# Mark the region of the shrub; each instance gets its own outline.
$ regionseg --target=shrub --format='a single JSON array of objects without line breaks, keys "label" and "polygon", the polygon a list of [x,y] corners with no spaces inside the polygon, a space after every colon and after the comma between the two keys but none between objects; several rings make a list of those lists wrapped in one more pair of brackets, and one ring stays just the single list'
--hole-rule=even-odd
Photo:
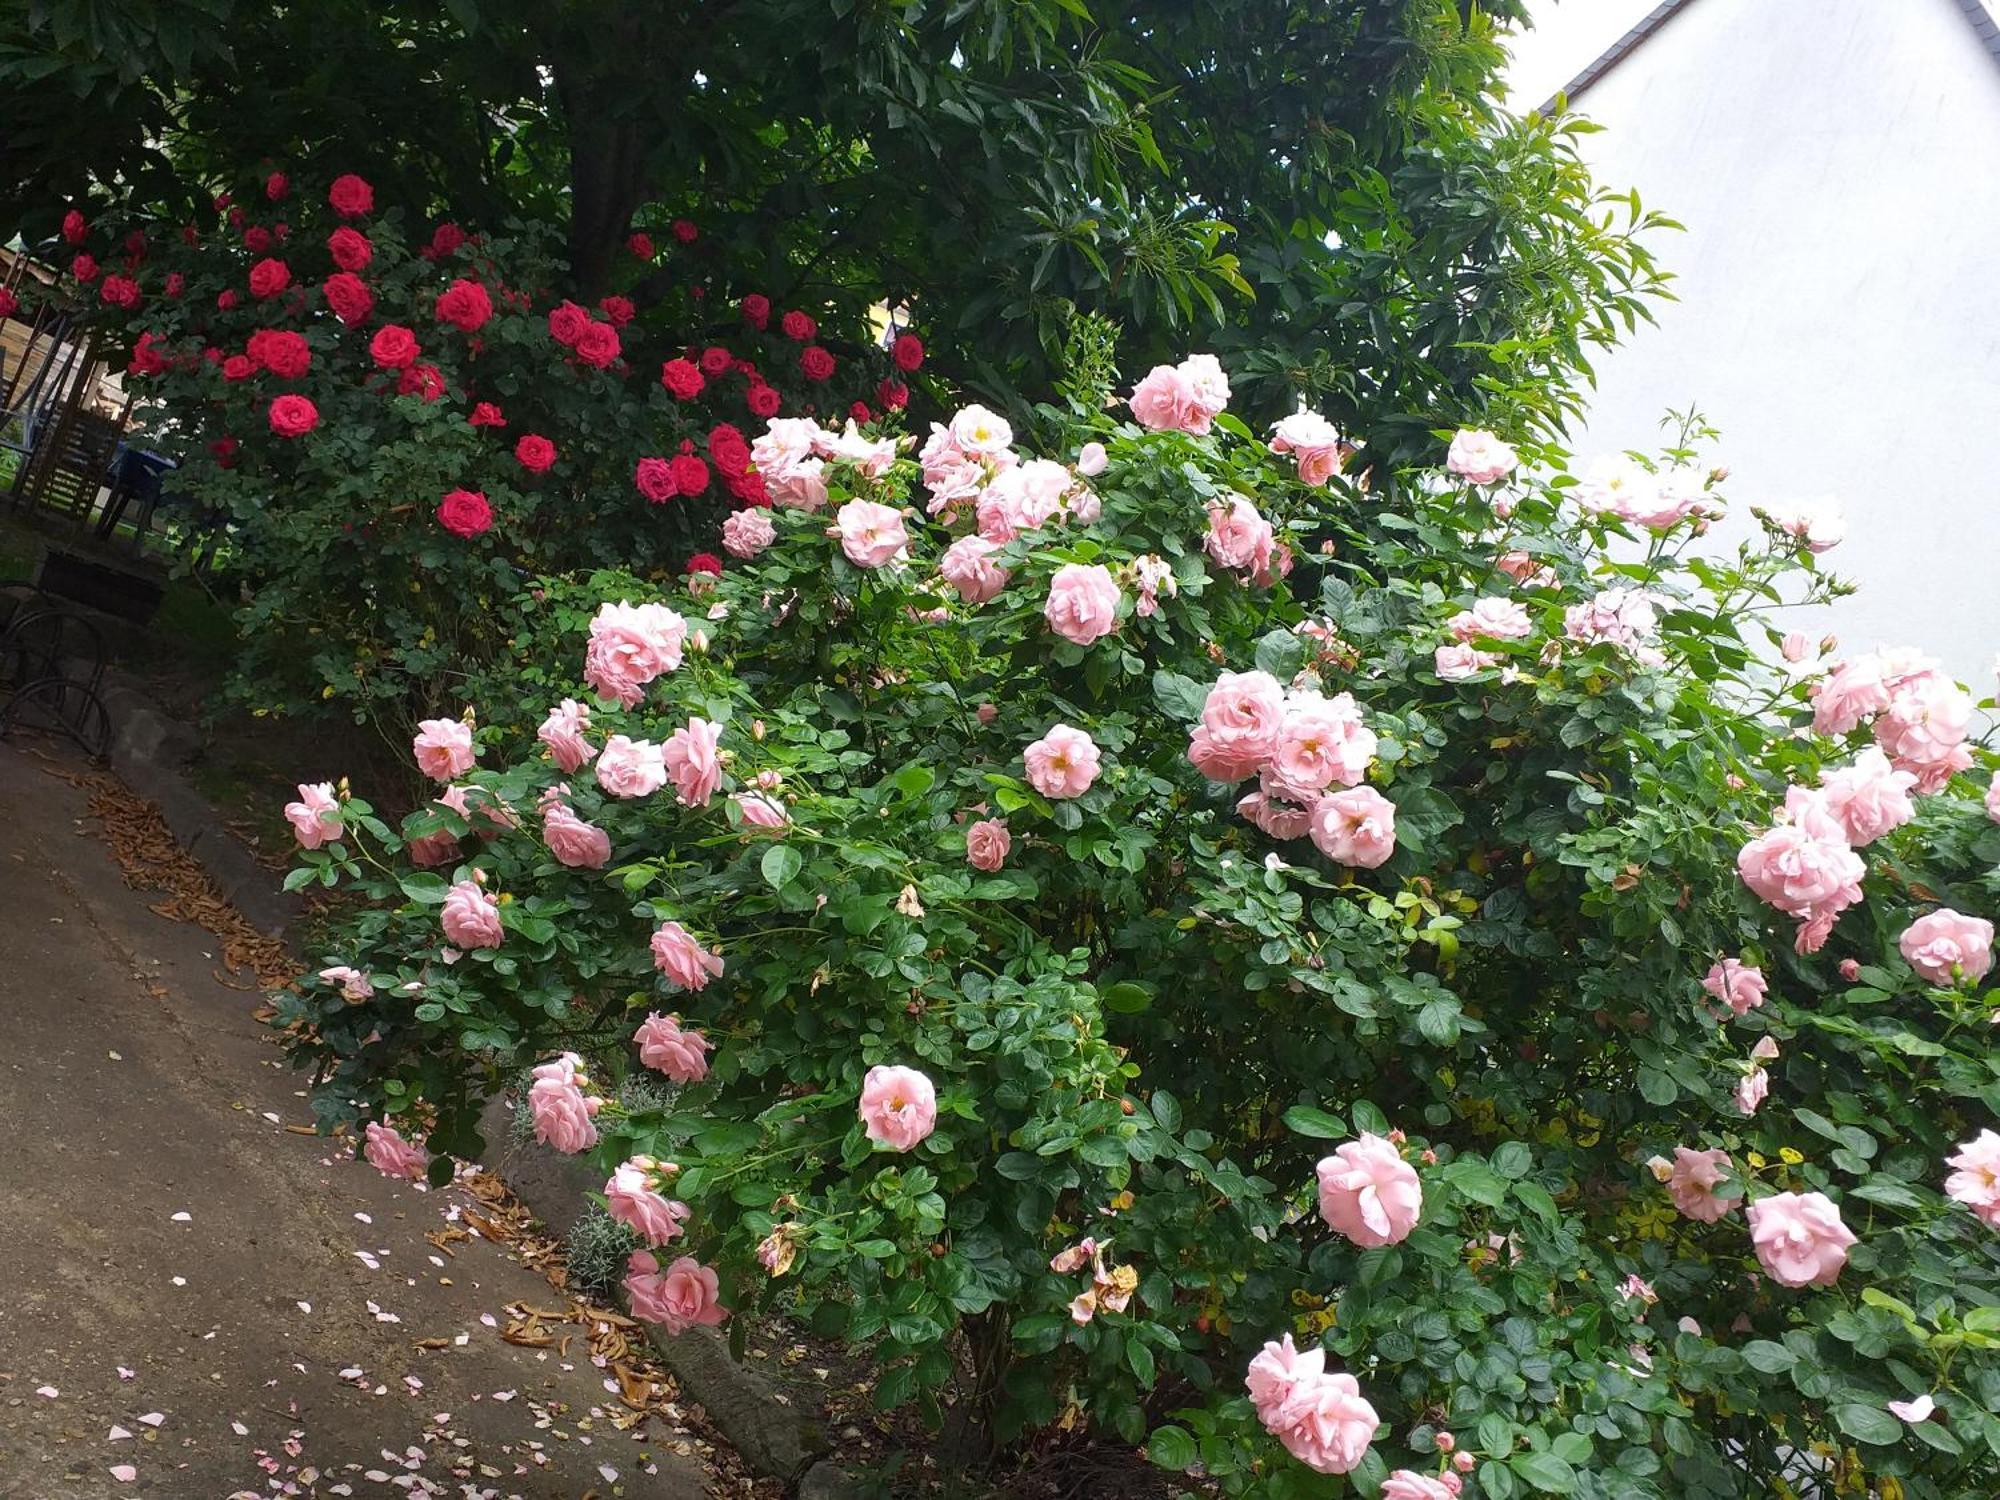
[{"label": "shrub", "polygon": [[[827,507],[782,505],[753,564],[667,592],[614,573],[544,587],[520,672],[487,683],[552,710],[537,745],[436,723],[423,744],[448,798],[389,829],[360,800],[320,788],[294,883],[346,884],[371,900],[280,1010],[326,1125],[393,1116],[443,1155],[476,1156],[479,1099],[525,1064],[541,1140],[595,1154],[613,1213],[651,1241],[627,1266],[633,1308],[673,1330],[784,1306],[880,1360],[879,1402],[983,1420],[1001,1441],[1081,1421],[1236,1494],[1703,1496],[1987,1493],[2000,1451],[2000,1292],[1989,926],[2000,837],[1970,775],[1969,698],[1914,652],[1831,660],[1771,622],[1777,599],[1832,595],[1811,517],[1768,516],[1758,544],[1700,554],[1723,479],[1686,450],[1569,473],[1567,455],[1460,433],[1445,473],[1347,474],[1338,433],[1304,413],[1261,442],[1229,414],[1223,372],[1203,358],[1151,372],[1131,398],[1146,427],[1100,420],[1058,464],[1014,454],[1004,422],[970,408],[909,457],[841,450],[809,426],[773,424],[757,454],[772,493],[793,499],[805,454],[826,456]],[[661,1107],[618,1104],[617,1080],[653,1068],[686,1085]]]}]

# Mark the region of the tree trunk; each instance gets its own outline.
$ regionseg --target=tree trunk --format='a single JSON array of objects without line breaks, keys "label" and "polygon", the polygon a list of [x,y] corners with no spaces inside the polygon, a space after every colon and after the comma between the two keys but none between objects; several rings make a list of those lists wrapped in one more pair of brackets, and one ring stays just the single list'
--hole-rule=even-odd
[{"label": "tree trunk", "polygon": [[[647,143],[629,109],[635,85],[614,71],[593,71],[585,48],[572,51],[558,42],[551,50],[557,92],[563,108],[570,147],[571,216],[568,237],[570,279],[577,299],[592,303],[606,290],[614,262],[631,220],[644,195]],[[637,25],[629,16],[619,23],[637,46]],[[602,39],[588,49],[602,55]]]}]

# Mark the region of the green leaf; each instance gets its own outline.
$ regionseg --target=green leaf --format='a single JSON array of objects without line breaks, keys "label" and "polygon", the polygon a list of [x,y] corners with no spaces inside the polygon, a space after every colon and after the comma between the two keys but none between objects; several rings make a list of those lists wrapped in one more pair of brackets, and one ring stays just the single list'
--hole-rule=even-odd
[{"label": "green leaf", "polygon": [[1855,1403],[1847,1403],[1834,1407],[1833,1415],[1840,1429],[1860,1442],[1884,1446],[1898,1443],[1903,1435],[1903,1424],[1892,1414],[1880,1407]]},{"label": "green leaf", "polygon": [[1121,1014],[1136,1014],[1144,1011],[1151,1006],[1155,998],[1156,991],[1154,986],[1136,981],[1120,981],[1107,987],[1101,994],[1102,1002],[1106,1009]]},{"label": "green leaf", "polygon": [[905,1403],[915,1394],[917,1386],[916,1370],[913,1363],[905,1362],[890,1367],[879,1374],[876,1379],[874,1403],[878,1410],[889,1411]]},{"label": "green leaf", "polygon": [[1208,695],[1208,688],[1183,675],[1163,669],[1155,672],[1152,683],[1154,696],[1159,706],[1170,715],[1185,722],[1192,721],[1199,717]]},{"label": "green leaf", "polygon": [[1637,1075],[1637,1084],[1641,1095],[1649,1103],[1662,1107],[1672,1104],[1678,1096],[1679,1090],[1674,1080],[1662,1070],[1649,1066],[1640,1066]]},{"label": "green leaf", "polygon": [[1550,1451],[1531,1451],[1515,1455],[1509,1461],[1509,1467],[1518,1477],[1537,1490],[1545,1493],[1568,1494],[1576,1490],[1577,1476],[1571,1465]]},{"label": "green leaf", "polygon": [[774,890],[781,889],[797,877],[803,866],[802,856],[788,844],[773,844],[765,852],[760,863],[760,871],[765,882]]},{"label": "green leaf", "polygon": [[1741,1350],[1742,1356],[1751,1368],[1765,1374],[1778,1374],[1790,1370],[1797,1363],[1797,1356],[1786,1346],[1770,1340],[1753,1340],[1746,1343]]},{"label": "green leaf", "polygon": [[1019,1151],[1010,1151],[1000,1156],[995,1163],[995,1171],[1003,1178],[1015,1181],[1025,1181],[1039,1174],[1043,1165],[1035,1155]]},{"label": "green leaf", "polygon": [[1179,1102],[1173,1094],[1164,1088],[1154,1090],[1149,1101],[1150,1109],[1161,1128],[1171,1133],[1178,1132],[1181,1126],[1182,1112]]},{"label": "green leaf", "polygon": [[1142,1386],[1150,1389],[1154,1382],[1156,1371],[1155,1356],[1148,1346],[1136,1338],[1127,1338],[1125,1352],[1127,1363]]},{"label": "green leaf", "polygon": [[935,784],[935,773],[928,766],[918,763],[912,763],[903,767],[889,778],[889,783],[907,798],[920,797]]},{"label": "green leaf", "polygon": [[1349,1134],[1347,1124],[1338,1116],[1311,1106],[1299,1105],[1287,1109],[1282,1116],[1285,1125],[1297,1134],[1318,1139],[1341,1139]]},{"label": "green leaf", "polygon": [[443,904],[449,889],[447,882],[440,876],[426,871],[404,875],[400,878],[399,884],[405,896],[412,901],[424,904]]},{"label": "green leaf", "polygon": [[1509,1179],[1523,1178],[1533,1167],[1533,1156],[1529,1147],[1522,1142],[1510,1141],[1501,1144],[1491,1153],[1490,1162],[1493,1169]]},{"label": "green leaf", "polygon": [[1147,1459],[1156,1466],[1175,1472],[1185,1472],[1193,1463],[1198,1453],[1194,1439],[1185,1429],[1169,1425],[1158,1428],[1150,1434],[1145,1446]]}]

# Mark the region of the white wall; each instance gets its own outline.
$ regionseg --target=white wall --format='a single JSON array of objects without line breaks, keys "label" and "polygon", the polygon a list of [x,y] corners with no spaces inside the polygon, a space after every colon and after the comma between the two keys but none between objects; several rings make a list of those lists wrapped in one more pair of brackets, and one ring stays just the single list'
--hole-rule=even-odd
[{"label": "white wall", "polygon": [[1662,410],[1694,403],[1724,432],[1718,455],[1733,471],[1726,489],[1734,507],[1835,493],[1845,502],[1850,537],[1824,560],[1863,590],[1801,626],[1839,633],[1845,650],[1904,643],[1930,650],[1986,697],[2000,640],[2000,61],[1987,53],[1954,0],[1695,0],[1591,89],[1577,107],[1608,128],[1584,146],[1605,187],[1638,186],[1643,198],[1688,226],[1656,243],[1681,299],[1659,308],[1659,323],[1598,362],[1600,384],[1579,450],[1657,447]]}]

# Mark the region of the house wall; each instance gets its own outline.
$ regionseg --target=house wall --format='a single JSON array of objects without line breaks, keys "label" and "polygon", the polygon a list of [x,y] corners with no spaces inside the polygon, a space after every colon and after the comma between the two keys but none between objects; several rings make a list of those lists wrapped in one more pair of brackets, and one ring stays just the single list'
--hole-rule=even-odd
[{"label": "house wall", "polygon": [[[2000,636],[2000,238],[2000,61],[1987,52],[1955,0],[1695,0],[1586,94],[1578,108],[1609,128],[1584,143],[1602,184],[1638,187],[1644,200],[1688,226],[1657,244],[1681,300],[1661,307],[1658,324],[1599,361],[1600,388],[1577,444],[1582,451],[1658,446],[1663,408],[1695,404],[1724,433],[1716,455],[1732,469],[1726,491],[1734,507],[1834,493],[1849,515],[1849,540],[1825,559],[1862,592],[1797,623],[1838,633],[1846,650],[1907,643],[1936,653],[1981,696],[1991,695]],[[1717,534],[1730,544],[1751,530],[1741,517]]]}]

